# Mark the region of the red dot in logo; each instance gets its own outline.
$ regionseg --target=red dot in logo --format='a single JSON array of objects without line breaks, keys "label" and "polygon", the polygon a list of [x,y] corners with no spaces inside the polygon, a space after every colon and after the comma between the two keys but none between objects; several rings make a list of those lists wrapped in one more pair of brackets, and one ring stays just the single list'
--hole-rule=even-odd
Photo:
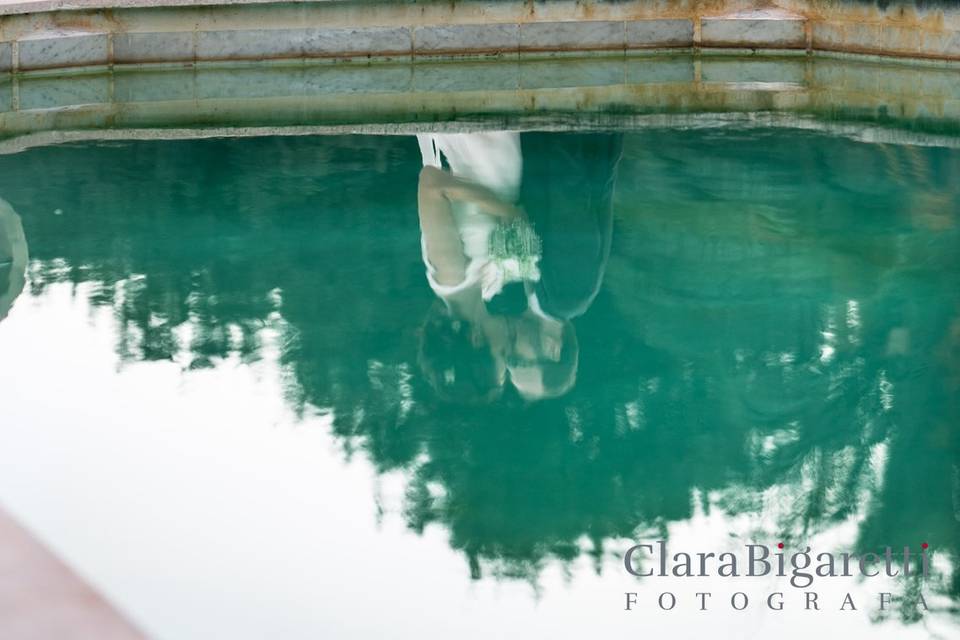
[{"label": "red dot in logo", "polygon": [[784,547],[784,543],[780,542],[777,546],[779,549],[783,549]]},{"label": "red dot in logo", "polygon": [[928,543],[925,542],[921,544],[922,549],[927,549],[929,547]]}]

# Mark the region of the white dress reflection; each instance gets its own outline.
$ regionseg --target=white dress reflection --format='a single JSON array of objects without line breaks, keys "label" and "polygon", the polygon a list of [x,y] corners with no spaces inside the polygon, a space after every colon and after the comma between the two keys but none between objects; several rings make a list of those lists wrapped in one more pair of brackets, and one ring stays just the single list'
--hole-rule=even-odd
[{"label": "white dress reflection", "polygon": [[22,291],[25,285],[25,275],[28,256],[27,245],[20,217],[6,201],[0,199],[0,321],[6,318],[13,303]]},{"label": "white dress reflection", "polygon": [[[518,132],[489,132],[464,134],[425,134],[418,136],[424,167],[420,175],[418,199],[423,255],[429,284],[440,300],[431,309],[423,329],[419,361],[425,376],[441,398],[456,402],[485,402],[500,396],[508,381],[528,401],[564,395],[575,383],[579,355],[576,335],[568,318],[558,318],[542,310],[534,283],[539,282],[539,240],[527,221],[526,212],[517,205],[524,168]],[[520,283],[525,304],[511,313],[495,314],[489,310],[489,302],[513,282]]]}]

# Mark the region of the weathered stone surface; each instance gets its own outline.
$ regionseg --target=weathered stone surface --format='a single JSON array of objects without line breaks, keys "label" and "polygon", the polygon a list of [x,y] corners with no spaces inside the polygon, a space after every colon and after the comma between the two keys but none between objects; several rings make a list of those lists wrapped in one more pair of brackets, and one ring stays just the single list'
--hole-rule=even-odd
[{"label": "weathered stone surface", "polygon": [[451,72],[450,65],[445,63],[435,64],[417,64],[413,71],[413,91],[439,91],[443,92],[464,91],[493,91],[516,90],[520,85],[520,64],[515,61],[498,61],[493,63],[486,62],[458,64],[459,72]]},{"label": "weathered stone surface", "polygon": [[10,111],[13,109],[12,91],[12,83],[7,80],[0,80],[0,113]]},{"label": "weathered stone surface", "polygon": [[[858,53],[960,59],[960,9],[945,5],[935,21],[926,14],[900,14],[849,1],[780,0],[787,9],[772,7],[742,10],[742,0],[720,0],[711,3],[632,0],[555,0],[524,3],[519,0],[476,0],[454,3],[351,2],[331,0],[290,3],[250,0],[210,0],[199,8],[194,0],[90,0],[96,5],[57,12],[64,0],[0,0],[0,14],[6,14],[0,48],[0,73],[16,67],[26,70],[95,65],[314,57],[387,57],[465,55],[509,55],[516,51],[541,52],[615,51],[666,47],[803,48]],[[694,44],[694,25],[700,20],[699,40]]]},{"label": "weathered stone surface", "polygon": [[0,72],[9,71],[12,67],[12,44],[8,42],[0,43]]},{"label": "weathered stone surface", "polygon": [[701,73],[703,82],[791,84],[802,84],[805,80],[805,73],[806,65],[804,60],[778,59],[755,60],[719,59],[705,58],[701,64]]},{"label": "weathered stone surface", "polygon": [[308,56],[372,56],[411,55],[413,50],[411,29],[403,27],[361,27],[343,29],[337,28],[308,29],[303,45],[303,53]]},{"label": "weathered stone surface", "polygon": [[814,49],[854,52],[879,52],[883,51],[882,29],[880,25],[865,23],[823,23],[817,22],[813,24],[812,35]]},{"label": "weathered stone surface", "polygon": [[921,34],[921,42],[919,47],[919,51],[926,55],[937,57],[943,57],[960,59],[960,32],[945,32],[935,33],[925,32]]},{"label": "weathered stone surface", "polygon": [[250,59],[296,57],[302,56],[307,33],[304,29],[286,29],[284,30],[241,30],[219,31],[199,31],[197,43],[197,59],[208,60]]},{"label": "weathered stone surface", "polygon": [[692,19],[657,19],[655,20],[633,20],[625,22],[625,43],[627,48],[686,46],[693,46],[694,27]]},{"label": "weathered stone surface", "polygon": [[59,31],[61,32],[42,32],[21,40],[19,44],[19,68],[23,70],[108,64],[108,35],[103,33]]},{"label": "weathered stone surface", "polygon": [[119,72],[114,75],[114,100],[120,102],[142,102],[192,100],[196,99],[196,76],[191,69],[184,72],[161,71],[146,73],[139,73]]},{"label": "weathered stone surface", "polygon": [[620,58],[595,60],[587,59],[560,59],[523,63],[520,68],[520,84],[523,89],[606,86],[624,84],[624,60]]},{"label": "weathered stone surface", "polygon": [[[960,105],[960,88],[955,69],[881,65],[834,58],[696,56],[655,54],[613,56],[585,56],[488,63],[367,64],[355,62],[282,63],[263,65],[214,65],[198,68],[73,75],[9,75],[6,84],[0,78],[0,120],[8,137],[0,142],[0,153],[47,142],[115,136],[121,128],[133,133],[148,129],[182,137],[192,136],[190,127],[202,121],[204,136],[218,127],[230,127],[228,135],[236,135],[237,126],[282,132],[284,127],[330,131],[405,133],[454,124],[463,114],[485,114],[492,118],[484,126],[504,126],[501,115],[520,126],[528,116],[540,124],[545,113],[578,114],[575,119],[560,119],[557,126],[609,125],[615,121],[623,126],[669,126],[673,118],[708,119],[723,104],[724,120],[741,111],[746,118],[801,119],[805,127],[815,123],[851,130],[861,118],[904,119],[898,134],[914,131],[923,143],[957,146],[956,138],[925,133],[927,126],[954,126]],[[477,120],[462,120],[460,127],[478,127]]]},{"label": "weathered stone surface", "polygon": [[388,94],[401,93],[410,91],[414,69],[411,65],[352,65],[320,65],[307,67],[304,72],[304,95],[351,94]]},{"label": "weathered stone surface", "polygon": [[525,51],[567,51],[590,50],[622,50],[625,46],[624,23],[607,21],[575,21],[564,22],[524,23],[520,29],[520,50]]},{"label": "weathered stone surface", "polygon": [[800,19],[754,19],[734,17],[720,17],[718,18],[703,18],[701,25],[701,42],[702,46],[719,45],[732,47],[791,48],[805,47],[805,38],[804,21]]},{"label": "weathered stone surface", "polygon": [[517,52],[520,44],[520,24],[471,24],[469,25],[434,25],[415,28],[413,34],[415,53],[468,52]]},{"label": "weathered stone surface", "polygon": [[113,42],[113,58],[115,63],[137,63],[190,61],[195,59],[196,55],[193,31],[182,32],[124,33],[115,34]]},{"label": "weathered stone surface", "polygon": [[635,58],[627,56],[625,79],[628,84],[652,84],[675,83],[689,83],[694,81],[695,77],[694,63],[692,58],[687,56],[675,57]]},{"label": "weathered stone surface", "polygon": [[110,79],[106,74],[84,75],[58,77],[54,76],[46,76],[25,80],[19,84],[19,106],[20,110],[48,109],[110,103]]}]

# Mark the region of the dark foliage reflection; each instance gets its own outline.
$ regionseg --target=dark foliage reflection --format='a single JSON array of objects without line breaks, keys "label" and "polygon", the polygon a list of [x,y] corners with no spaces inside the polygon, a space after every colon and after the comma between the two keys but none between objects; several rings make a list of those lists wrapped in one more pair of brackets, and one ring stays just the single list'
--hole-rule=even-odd
[{"label": "dark foliage reflection", "polygon": [[[601,289],[573,320],[580,349],[576,383],[562,396],[532,403],[510,389],[494,402],[465,406],[441,401],[417,364],[425,312],[436,298],[424,279],[417,201],[421,159],[412,138],[272,139],[36,149],[17,157],[17,175],[47,175],[42,191],[4,171],[0,191],[20,213],[33,251],[28,283],[34,296],[56,281],[87,285],[92,304],[112,308],[119,330],[117,352],[123,361],[173,359],[189,367],[207,367],[226,357],[258,359],[265,326],[279,330],[289,401],[300,411],[327,411],[348,456],[362,450],[380,470],[405,469],[410,476],[404,515],[416,531],[436,522],[450,531],[451,545],[464,552],[475,578],[485,573],[534,579],[545,562],[578,557],[585,536],[599,559],[606,541],[692,517],[692,495],[715,495],[713,507],[732,513],[770,512],[778,535],[797,542],[859,513],[859,549],[916,544],[921,539],[956,556],[960,542],[960,405],[960,224],[960,153],[941,149],[889,148],[792,133],[647,132],[626,135],[613,202],[613,242]],[[540,135],[521,140],[525,167],[546,160],[556,138]],[[578,175],[555,175],[556,192],[541,182],[541,203],[561,196]],[[954,572],[947,591],[960,596],[960,574]]]}]

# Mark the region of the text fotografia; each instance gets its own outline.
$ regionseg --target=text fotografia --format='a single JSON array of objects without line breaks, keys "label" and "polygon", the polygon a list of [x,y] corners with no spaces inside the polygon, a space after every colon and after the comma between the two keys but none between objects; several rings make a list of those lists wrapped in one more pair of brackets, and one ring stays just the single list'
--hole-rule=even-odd
[{"label": "text fotografia", "polygon": [[[808,547],[792,552],[784,551],[784,543],[778,543],[776,551],[763,544],[745,544],[741,553],[723,552],[669,553],[666,541],[661,540],[654,543],[633,545],[624,555],[624,568],[631,574],[638,577],[684,578],[715,577],[736,579],[742,577],[752,578],[768,576],[788,577],[790,585],[797,589],[810,589],[816,580],[840,577],[877,577],[927,579],[929,570],[928,544],[923,542],[919,551],[904,546],[903,551],[887,547],[880,553],[864,553],[860,554],[823,552],[815,553]],[[784,594],[776,591],[763,598],[763,605],[772,610],[783,610]],[[657,605],[661,610],[672,610],[677,604],[677,597],[669,591],[658,594]],[[746,593],[737,591],[728,600],[733,609],[742,610],[749,606],[750,600]],[[820,610],[819,595],[813,591],[803,591],[803,602],[806,609]],[[694,602],[700,610],[707,610],[714,594],[708,592],[696,592]],[[857,610],[857,606],[849,592],[839,604],[840,610]],[[638,593],[626,592],[626,610],[632,610],[637,604]],[[881,611],[890,605],[891,593],[877,593]],[[927,609],[923,596],[918,591],[916,604],[918,608]]]}]

